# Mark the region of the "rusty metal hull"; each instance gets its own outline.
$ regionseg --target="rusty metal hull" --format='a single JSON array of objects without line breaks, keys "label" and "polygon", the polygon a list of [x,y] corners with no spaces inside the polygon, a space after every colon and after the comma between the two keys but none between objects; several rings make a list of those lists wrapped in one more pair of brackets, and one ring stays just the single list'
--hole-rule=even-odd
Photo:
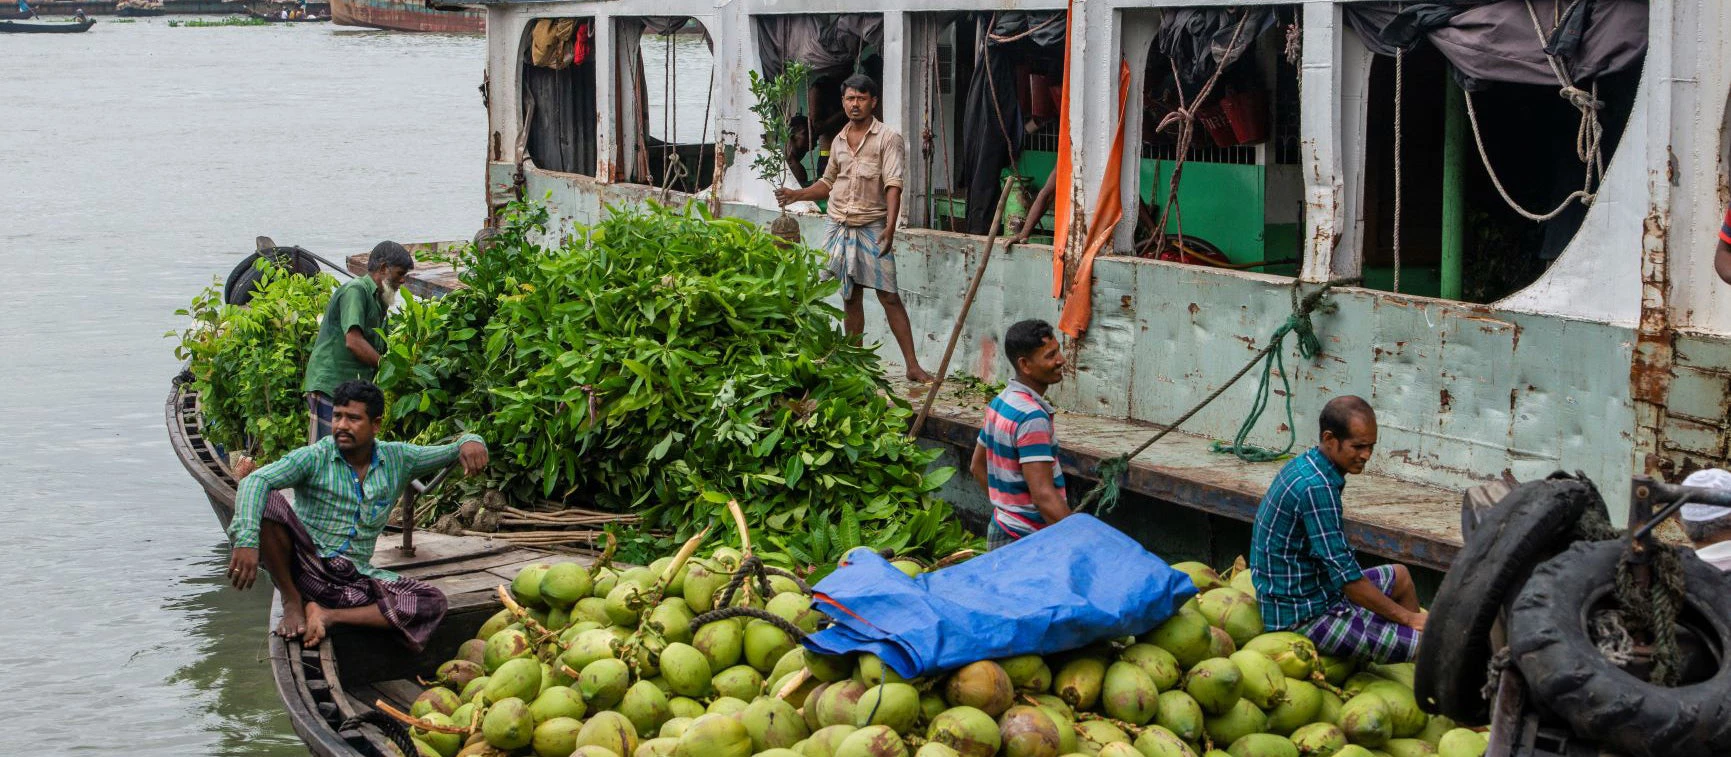
[{"label": "rusty metal hull", "polygon": [[444,11],[434,10],[421,3],[404,0],[333,0],[330,4],[332,21],[336,24],[389,30],[446,33],[485,33],[485,14],[477,11]]}]

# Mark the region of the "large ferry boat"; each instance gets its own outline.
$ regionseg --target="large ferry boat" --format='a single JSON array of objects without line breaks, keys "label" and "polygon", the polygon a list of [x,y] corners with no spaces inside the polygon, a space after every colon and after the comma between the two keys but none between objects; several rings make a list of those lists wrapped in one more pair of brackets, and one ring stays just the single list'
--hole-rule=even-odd
[{"label": "large ferry boat", "polygon": [[435,7],[432,3],[415,0],[331,0],[330,7],[332,21],[337,24],[390,30],[451,33],[480,33],[485,31],[485,20],[482,12],[456,7]]}]

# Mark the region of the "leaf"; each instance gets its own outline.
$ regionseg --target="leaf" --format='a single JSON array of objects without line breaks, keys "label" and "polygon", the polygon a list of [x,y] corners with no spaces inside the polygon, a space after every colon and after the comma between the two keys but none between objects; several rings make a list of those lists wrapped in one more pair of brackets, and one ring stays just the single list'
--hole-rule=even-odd
[{"label": "leaf", "polygon": [[946,466],[928,472],[922,476],[920,491],[925,492],[931,492],[939,489],[954,476],[957,471],[955,467]]}]

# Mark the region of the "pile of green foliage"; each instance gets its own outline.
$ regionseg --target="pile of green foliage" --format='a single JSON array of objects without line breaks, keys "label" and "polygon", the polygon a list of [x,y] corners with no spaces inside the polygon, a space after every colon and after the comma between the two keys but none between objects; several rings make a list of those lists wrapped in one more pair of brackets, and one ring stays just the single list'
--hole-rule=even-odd
[{"label": "pile of green foliage", "polygon": [[219,281],[202,291],[179,315],[191,317],[192,324],[180,334],[176,357],[188,362],[192,388],[200,394],[205,436],[233,453],[248,454],[265,463],[305,444],[307,429],[306,411],[301,388],[305,367],[324,309],[336,282],[329,275],[302,278],[261,258],[258,264],[266,272],[247,308],[224,304]]},{"label": "pile of green foliage", "polygon": [[[378,380],[391,396],[396,433],[434,439],[463,427],[483,435],[495,451],[500,486],[514,498],[592,499],[601,507],[638,512],[649,529],[682,537],[725,518],[725,502],[737,498],[755,531],[776,548],[758,550],[766,559],[786,565],[823,566],[854,545],[939,555],[975,544],[933,494],[955,471],[926,471],[937,455],[905,438],[912,411],[889,391],[874,353],[841,334],[838,311],[824,301],[838,284],[817,281],[823,259],[809,248],[784,249],[759,228],[733,219],[713,219],[695,207],[616,211],[595,227],[576,229],[555,246],[545,246],[547,213],[536,207],[516,207],[484,254],[464,256],[463,288],[435,302],[409,302],[399,317]],[[642,558],[668,544],[641,536],[628,540],[623,559]]]}]

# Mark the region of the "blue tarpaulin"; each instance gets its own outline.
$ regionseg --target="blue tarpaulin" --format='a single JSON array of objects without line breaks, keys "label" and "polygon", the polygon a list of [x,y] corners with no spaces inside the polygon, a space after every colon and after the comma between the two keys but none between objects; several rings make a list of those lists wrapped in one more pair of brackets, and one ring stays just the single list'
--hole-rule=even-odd
[{"label": "blue tarpaulin", "polygon": [[829,654],[868,652],[878,655],[899,674],[910,679],[979,661],[1023,654],[1047,654],[1073,649],[1099,640],[1141,633],[1158,626],[1197,592],[1190,579],[1116,529],[1086,514],[1076,514],[1005,547],[951,567],[910,578],[868,549],[851,552],[843,565],[816,586],[816,606],[836,621],[834,625],[806,638],[807,648]]}]

